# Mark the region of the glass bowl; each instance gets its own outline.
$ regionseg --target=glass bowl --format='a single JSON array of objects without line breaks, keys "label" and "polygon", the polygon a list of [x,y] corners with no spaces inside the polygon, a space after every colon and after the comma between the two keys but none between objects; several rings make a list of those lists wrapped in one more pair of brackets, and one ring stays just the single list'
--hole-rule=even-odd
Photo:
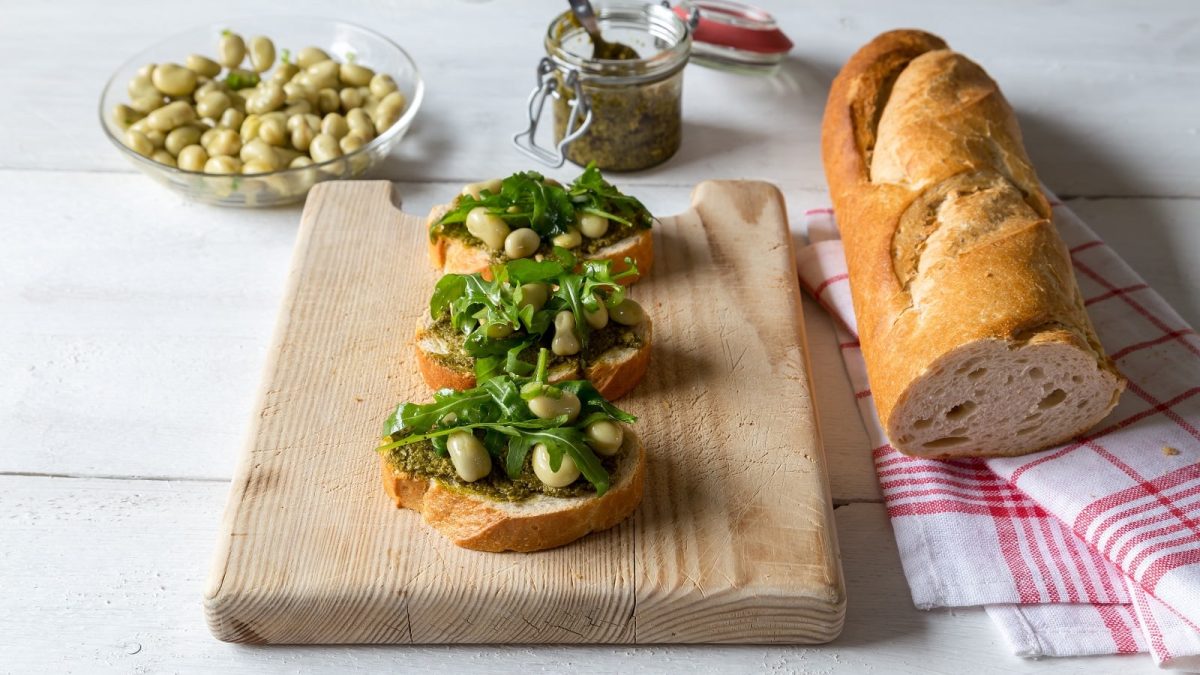
[{"label": "glass bowl", "polygon": [[[122,64],[105,86],[100,103],[101,125],[109,139],[140,170],[160,182],[195,200],[223,206],[268,207],[301,201],[316,182],[360,176],[388,154],[405,135],[422,103],[424,86],[413,60],[401,47],[377,32],[348,23],[320,18],[285,16],[264,16],[216,23],[172,36],[141,52]],[[407,100],[407,108],[396,123],[358,150],[338,158],[307,166],[249,175],[218,175],[184,170],[159,163],[132,150],[122,142],[126,132],[111,119],[111,111],[117,104],[129,102],[126,85],[140,67],[148,63],[183,62],[189,54],[196,53],[215,59],[218,42],[224,30],[232,30],[249,41],[250,36],[265,35],[273,40],[279,55],[285,47],[294,55],[305,46],[319,46],[341,63],[352,53],[355,62],[392,76]]]}]

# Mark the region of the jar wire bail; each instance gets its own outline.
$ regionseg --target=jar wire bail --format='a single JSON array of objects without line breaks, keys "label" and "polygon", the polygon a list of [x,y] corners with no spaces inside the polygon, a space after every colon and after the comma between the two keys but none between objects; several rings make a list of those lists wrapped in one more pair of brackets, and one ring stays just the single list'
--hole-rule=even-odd
[{"label": "jar wire bail", "polygon": [[584,134],[592,122],[591,106],[583,91],[578,70],[568,68],[566,76],[562,81],[562,88],[571,91],[567,104],[571,110],[563,137],[552,150],[537,144],[536,135],[547,98],[551,96],[558,98],[569,94],[559,90],[559,79],[553,75],[558,67],[550,58],[544,56],[539,63],[537,70],[537,84],[528,97],[529,128],[513,136],[513,143],[524,154],[551,167],[558,168],[565,163],[565,147]]}]

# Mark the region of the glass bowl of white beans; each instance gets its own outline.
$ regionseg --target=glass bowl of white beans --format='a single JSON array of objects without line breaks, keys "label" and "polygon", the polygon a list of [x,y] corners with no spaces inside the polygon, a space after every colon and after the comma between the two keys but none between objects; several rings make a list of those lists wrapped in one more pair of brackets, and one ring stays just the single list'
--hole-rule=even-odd
[{"label": "glass bowl of white beans", "polygon": [[387,155],[406,134],[423,100],[424,86],[413,60],[403,49],[384,36],[363,27],[327,19],[294,17],[259,17],[217,23],[172,36],[134,56],[117,70],[105,87],[100,102],[101,124],[110,140],[144,173],[195,200],[222,206],[269,207],[301,201],[316,182],[360,176]]}]

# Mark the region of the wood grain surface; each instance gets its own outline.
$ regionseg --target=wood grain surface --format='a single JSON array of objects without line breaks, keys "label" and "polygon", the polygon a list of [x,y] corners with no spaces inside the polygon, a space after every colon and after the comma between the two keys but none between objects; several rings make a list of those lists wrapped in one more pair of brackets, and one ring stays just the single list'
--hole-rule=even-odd
[{"label": "wood grain surface", "polygon": [[396,210],[387,181],[318,185],[306,204],[273,351],[247,449],[236,474],[205,601],[210,628],[222,640],[255,643],[576,643],[809,643],[829,641],[841,630],[845,600],[825,468],[809,383],[803,323],[782,196],[768,183],[706,181],[693,192],[694,208],[656,227],[656,269],[633,293],[655,318],[656,334],[650,374],[622,404],[641,417],[637,426],[650,454],[645,499],[634,517],[619,526],[558,549],[532,554],[489,554],[455,548],[411,512],[394,509],[379,486],[374,448],[382,419],[397,401],[429,398],[412,363],[408,336],[425,307],[435,276],[424,257],[422,219]]}]

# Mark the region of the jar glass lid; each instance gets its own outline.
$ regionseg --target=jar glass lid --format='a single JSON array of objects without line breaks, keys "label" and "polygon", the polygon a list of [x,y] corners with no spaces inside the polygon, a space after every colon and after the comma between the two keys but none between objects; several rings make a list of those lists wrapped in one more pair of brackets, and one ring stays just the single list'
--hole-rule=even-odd
[{"label": "jar glass lid", "polygon": [[756,7],[726,0],[683,0],[673,11],[690,24],[693,31],[692,61],[700,65],[719,69],[760,74],[770,74],[777,70],[780,64],[793,45],[769,13]]}]

